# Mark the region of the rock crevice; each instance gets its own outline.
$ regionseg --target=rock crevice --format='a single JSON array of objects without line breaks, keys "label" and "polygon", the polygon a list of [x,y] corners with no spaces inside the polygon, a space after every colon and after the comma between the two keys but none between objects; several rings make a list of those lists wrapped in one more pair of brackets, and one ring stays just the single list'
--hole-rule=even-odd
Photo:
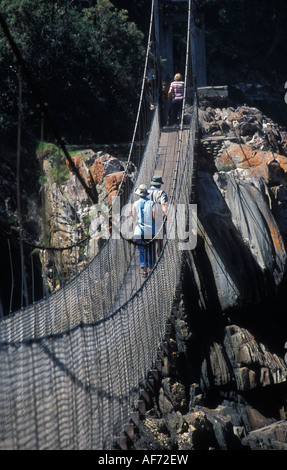
[{"label": "rock crevice", "polygon": [[[256,109],[245,106],[235,108],[207,108],[199,110],[200,135],[196,189],[198,222],[197,247],[186,255],[186,270],[181,304],[176,324],[181,323],[181,329],[176,329],[177,354],[170,355],[169,376],[164,375],[154,404],[141,424],[134,449],[235,450],[286,449],[287,365],[284,359],[284,334],[286,330],[285,309],[287,219],[286,215],[287,187],[286,183],[287,161],[286,132]],[[181,331],[189,332],[183,338]],[[152,426],[153,436],[148,432]]]}]

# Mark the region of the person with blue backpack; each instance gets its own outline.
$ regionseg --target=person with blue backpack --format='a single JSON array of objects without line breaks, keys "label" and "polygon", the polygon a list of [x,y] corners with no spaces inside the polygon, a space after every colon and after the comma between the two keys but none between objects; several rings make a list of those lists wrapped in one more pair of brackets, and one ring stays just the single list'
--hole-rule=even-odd
[{"label": "person with blue backpack", "polygon": [[142,184],[134,191],[140,198],[133,204],[132,211],[132,218],[136,221],[134,229],[134,239],[138,241],[138,245],[140,257],[140,263],[142,275],[145,278],[151,270],[155,262],[155,244],[152,239],[155,234],[155,206],[153,201],[148,198],[148,194],[147,185]]}]

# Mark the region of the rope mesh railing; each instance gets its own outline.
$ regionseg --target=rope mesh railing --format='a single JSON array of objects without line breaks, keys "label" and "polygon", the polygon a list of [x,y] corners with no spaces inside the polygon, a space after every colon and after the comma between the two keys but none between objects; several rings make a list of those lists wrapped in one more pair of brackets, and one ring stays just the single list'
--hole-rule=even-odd
[{"label": "rope mesh railing", "polygon": [[[91,240],[92,226],[90,232],[86,238],[87,226],[82,224],[81,230],[82,236],[77,234],[77,230],[73,225],[67,227],[67,233],[70,240],[69,246],[59,236],[53,237],[61,228],[62,222],[60,212],[56,209],[53,219],[54,225],[51,231],[51,237],[55,241],[49,246],[49,237],[46,232],[45,225],[45,196],[42,189],[43,216],[42,225],[42,243],[31,243],[30,234],[24,233],[19,224],[18,233],[0,227],[0,242],[7,243],[11,254],[10,266],[11,276],[11,289],[9,311],[8,307],[8,300],[0,312],[0,316],[4,316],[10,313],[26,307],[42,297],[47,297],[52,292],[71,280],[89,261],[97,250]],[[127,161],[123,165],[125,169],[122,180],[118,189],[123,205],[130,191],[131,182],[129,178],[133,179],[133,171],[139,167],[143,157],[143,151],[146,147],[154,113],[152,112],[151,103],[158,104],[159,78],[156,74],[150,87],[147,78],[149,71],[155,67],[154,49],[150,47],[154,42],[154,1],[151,2],[150,22],[143,75],[139,95],[139,104],[133,136]],[[59,133],[45,105],[45,101],[33,80],[30,72],[21,54],[20,49],[15,42],[4,17],[1,12],[0,17],[0,24],[18,63],[19,69],[19,89],[23,78],[25,78],[41,110],[41,146],[43,142],[43,131],[44,123],[51,127],[59,146],[57,157],[52,157],[56,164],[55,175],[58,170],[58,165],[61,158],[60,149],[64,156],[63,164],[67,160],[75,178],[75,198],[77,199],[77,191],[76,186],[89,186],[87,193],[90,203],[96,204],[97,194],[94,184],[89,185],[84,181],[67,149],[63,139],[59,137]],[[62,205],[62,188],[56,186],[54,201],[55,206]],[[75,202],[74,213],[71,217],[74,221],[73,217],[77,211],[76,207],[79,202]],[[21,101],[18,97],[19,107],[19,116],[21,116]],[[17,272],[17,286],[13,278],[14,272]],[[33,272],[35,260],[38,269]],[[20,200],[16,211],[20,213]],[[21,122],[19,122],[18,131],[20,135]],[[20,189],[19,184],[17,184],[18,197]],[[19,153],[21,141],[18,146]],[[19,170],[17,176],[19,180]],[[90,206],[92,211],[94,206]]]},{"label": "rope mesh railing", "polygon": [[[99,319],[110,311],[116,295],[123,282],[124,276],[134,253],[134,246],[126,243],[125,239],[111,237],[105,244],[101,251],[81,273],[60,289],[46,298],[10,315],[1,321],[0,340],[16,341],[60,332],[72,328],[80,322],[88,323]],[[150,135],[144,158],[138,174],[137,181],[144,177],[150,179],[152,177],[159,136],[159,121],[158,110],[156,110]],[[117,265],[121,269],[116,269]]]},{"label": "rope mesh railing", "polygon": [[[134,292],[127,291],[126,300],[119,305],[115,302],[119,291],[123,288],[126,274],[136,255],[134,244],[122,237],[109,239],[98,254],[78,276],[45,299],[7,317],[0,324],[0,449],[112,449],[115,444],[115,436],[120,435],[131,413],[135,408],[149,371],[155,362],[159,345],[164,337],[166,324],[173,304],[174,294],[180,278],[183,252],[178,246],[182,241],[176,229],[175,236],[164,240],[163,248],[151,274]],[[196,101],[195,100],[189,126],[183,125],[183,115],[178,136],[176,167],[174,174],[172,203],[175,208],[179,204],[189,205],[193,172],[195,136],[197,125]],[[155,169],[156,156],[160,135],[159,110],[156,106],[145,152],[135,183],[150,181]],[[190,85],[192,76],[190,66],[186,71],[186,92]],[[177,225],[183,225],[187,222],[181,213],[177,214]],[[133,202],[133,191],[127,202]]]}]

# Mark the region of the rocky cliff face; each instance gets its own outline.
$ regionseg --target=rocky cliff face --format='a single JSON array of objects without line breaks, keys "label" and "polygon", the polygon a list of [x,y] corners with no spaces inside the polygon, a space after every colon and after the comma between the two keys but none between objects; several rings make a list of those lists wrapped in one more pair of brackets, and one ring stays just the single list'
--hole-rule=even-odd
[{"label": "rocky cliff face", "polygon": [[[215,285],[215,291],[209,295],[216,296],[220,309],[224,311],[260,301],[262,296],[275,294],[285,275],[286,255],[284,240],[286,238],[285,217],[286,204],[285,200],[286,148],[285,134],[255,108],[241,107],[235,110],[225,109],[209,109],[200,112],[200,119],[203,136],[198,161],[198,205],[199,225],[198,229],[199,243],[205,244],[203,250],[207,255]],[[196,260],[191,260],[196,270]]]},{"label": "rocky cliff face", "polygon": [[[73,157],[74,162],[86,184],[97,193],[98,205],[93,203],[65,160],[59,157],[57,148],[49,145],[46,150],[35,155],[35,149],[22,149],[20,170],[18,170],[21,184],[17,185],[17,170],[14,154],[1,149],[0,190],[1,194],[0,211],[0,243],[2,251],[2,275],[0,289],[0,315],[5,315],[39,299],[56,289],[64,282],[68,281],[88,263],[109,236],[109,226],[101,211],[105,211],[107,216],[113,198],[117,193],[121,181],[124,176],[121,192],[127,188],[134,175],[134,168],[130,163],[129,171],[125,172],[129,146],[113,146],[109,149],[103,146],[104,150],[80,149]],[[24,282],[21,267],[21,235],[24,258]],[[20,194],[21,222],[19,218],[19,205],[17,201],[17,191],[19,187]],[[25,283],[27,292],[22,290]],[[112,151],[116,155],[111,155],[108,150]],[[46,246],[53,249],[41,249]]]},{"label": "rocky cliff face", "polygon": [[[287,449],[286,401],[287,397],[287,365],[284,357],[286,338],[286,307],[287,173],[287,133],[255,108],[243,106],[237,108],[201,108],[199,112],[200,124],[200,139],[198,151],[197,192],[198,216],[198,242],[196,248],[187,255],[182,295],[169,345],[168,359],[161,372],[161,380],[151,407],[139,426],[139,431],[133,445],[134,449]],[[33,198],[25,185],[23,211],[23,225],[25,240],[35,243],[46,242],[53,246],[67,247],[90,235],[82,251],[74,248],[60,259],[55,259],[58,271],[62,271],[62,265],[80,269],[84,260],[96,253],[103,241],[98,231],[99,210],[92,205],[70,169],[66,180],[60,183],[51,178],[53,167],[47,158],[43,167],[45,181],[39,194],[36,183],[37,177],[33,178]],[[74,161],[88,185],[96,185],[99,202],[108,207],[122,177],[125,163],[107,152],[87,150],[78,154]],[[16,170],[10,164],[9,159],[4,159],[1,168],[1,227],[17,235],[17,211],[15,179]],[[6,237],[2,236],[1,241],[6,261],[1,288],[9,304],[10,288],[6,285],[9,260]],[[46,282],[50,289],[57,288],[52,282],[53,270],[49,258],[41,257],[47,276]],[[45,204],[44,223],[37,209],[41,194]],[[27,171],[21,174],[22,188],[29,177]],[[132,168],[124,184],[133,178]]]},{"label": "rocky cliff face", "polygon": [[[43,238],[48,240],[49,246],[65,248],[61,253],[54,252],[53,257],[57,267],[57,271],[63,275],[65,281],[82,269],[97,253],[109,235],[109,225],[107,221],[112,201],[120,187],[120,195],[133,178],[133,171],[125,172],[126,163],[106,152],[101,151],[95,152],[90,149],[79,151],[73,158],[74,163],[86,184],[97,193],[97,204],[93,204],[86,192],[73,173],[67,161],[67,167],[69,171],[65,182],[59,184],[51,179],[51,164],[48,160],[44,161],[43,169],[47,183],[43,188],[44,194],[44,212],[46,221],[43,225]],[[42,258],[42,264],[46,267],[47,279],[51,291],[54,287],[51,282],[52,277],[50,257],[44,252]],[[77,247],[73,246],[78,243]]]},{"label": "rocky cliff face", "polygon": [[287,169],[286,132],[256,109],[242,106],[237,108],[201,108],[199,114],[201,135],[198,154],[197,193],[198,225],[198,246],[187,256],[181,303],[177,310],[173,336],[169,340],[169,367],[162,370],[162,380],[158,386],[158,393],[141,424],[133,449],[230,450],[287,449],[286,418],[287,394],[287,365],[285,360],[286,322],[286,173]]}]

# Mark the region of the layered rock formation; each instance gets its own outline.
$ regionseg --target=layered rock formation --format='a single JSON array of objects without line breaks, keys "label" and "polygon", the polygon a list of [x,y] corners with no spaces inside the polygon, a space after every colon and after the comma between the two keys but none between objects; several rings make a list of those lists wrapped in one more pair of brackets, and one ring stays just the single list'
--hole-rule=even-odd
[{"label": "layered rock formation", "polygon": [[230,450],[287,450],[286,418],[287,402],[287,365],[285,361],[286,322],[286,199],[287,145],[286,132],[255,108],[242,106],[237,108],[205,108],[199,110],[200,132],[200,143],[198,151],[197,193],[198,237],[197,247],[187,255],[182,301],[178,310],[173,337],[170,341],[169,368],[162,371],[162,379],[153,405],[142,422],[133,449]]},{"label": "layered rock formation", "polygon": [[[35,155],[35,149],[22,149],[21,164],[19,171],[19,185],[17,181],[17,170],[14,155],[3,149],[1,155],[0,187],[1,191],[0,216],[0,242],[3,254],[3,277],[0,290],[0,315],[5,315],[39,299],[59,287],[62,283],[70,280],[99,250],[109,235],[108,213],[115,195],[129,189],[128,185],[132,181],[135,170],[131,163],[126,173],[128,146],[123,146],[119,149],[111,146],[117,157],[110,155],[107,148],[103,151],[96,151],[89,149],[78,151],[73,158],[76,166],[85,183],[97,195],[98,203],[94,205],[67,162],[59,155],[59,151],[54,145],[48,145],[46,149]],[[25,279],[23,280],[21,264],[21,248],[24,254]],[[20,208],[17,194],[18,189],[20,193]],[[28,287],[23,294],[23,285]],[[41,249],[47,247],[52,249]]]},{"label": "layered rock formation", "polygon": [[178,310],[173,334],[169,341],[169,350],[168,359],[161,372],[161,378],[153,401],[141,422],[132,446],[133,450],[275,450],[287,450],[286,417],[287,389],[286,383],[287,366],[284,360],[261,343],[245,328],[234,324],[211,330],[206,323],[206,318],[202,318],[198,332],[190,318],[198,313],[185,306],[184,294]]},{"label": "layered rock formation", "polygon": [[[51,164],[48,160],[44,160],[43,168],[47,184],[43,186],[45,207],[44,212],[46,221],[43,225],[43,239],[47,239],[50,246],[64,248],[59,254],[53,253],[54,262],[56,263],[57,271],[63,274],[65,281],[76,273],[75,269],[80,271],[86,262],[96,255],[102,245],[109,236],[109,211],[113,198],[117,194],[121,195],[133,177],[133,172],[125,172],[125,163],[117,158],[105,152],[100,151],[96,153],[90,149],[78,153],[73,159],[74,163],[87,186],[97,193],[98,203],[93,205],[86,192],[74,174],[68,162],[67,167],[69,171],[68,178],[60,184],[51,177]],[[42,263],[46,268],[47,277],[46,281],[49,285],[50,291],[54,288],[49,281],[52,276],[52,268],[50,258],[44,251],[42,257]],[[83,241],[77,248],[71,246]]]},{"label": "layered rock formation", "polygon": [[[261,113],[258,109],[242,106],[236,109],[205,108],[199,111],[201,136],[198,155],[197,192],[198,216],[198,245],[187,257],[182,301],[177,313],[174,335],[170,340],[169,362],[162,371],[162,380],[152,406],[141,423],[133,449],[241,449],[286,449],[287,367],[284,358],[286,338],[286,293],[287,185],[287,143],[286,132]],[[90,204],[87,195],[71,170],[66,180],[60,184],[51,178],[52,164],[47,159],[44,163],[45,184],[41,185],[45,203],[45,225],[42,240],[54,246],[68,247],[89,234],[91,238],[85,249],[69,251],[66,261],[63,252],[61,263],[80,269],[83,261],[97,252],[103,240],[97,229],[102,220],[97,207]],[[74,161],[87,184],[96,186],[99,202],[108,207],[117,191],[125,168],[125,163],[106,152],[88,150],[78,154]],[[1,172],[2,190],[1,218],[11,222],[7,229],[17,223],[16,187],[12,196],[10,192],[16,169],[7,171],[8,159]],[[39,242],[40,219],[31,197],[25,196],[26,205],[22,204],[25,239]],[[53,274],[50,259],[41,258],[46,269],[48,286]],[[3,249],[9,266],[7,241],[3,236]],[[132,170],[124,179],[124,185],[128,185],[134,174]],[[11,295],[3,280],[2,285],[7,292],[7,304]],[[27,174],[22,174],[23,180],[29,179]],[[57,268],[61,272],[60,259]]]},{"label": "layered rock formation", "polygon": [[[211,264],[212,273],[216,286],[216,294],[220,307],[223,311],[233,308],[241,307],[247,303],[259,301],[263,295],[275,293],[285,275],[286,253],[284,243],[286,235],[284,215],[286,210],[285,193],[285,177],[287,166],[285,136],[270,122],[255,108],[240,107],[236,110],[224,109],[208,109],[200,112],[200,118],[202,133],[202,147],[198,160],[199,171],[197,184],[199,225],[198,233]],[[281,148],[282,154],[275,153],[274,146],[277,151]],[[195,261],[191,260],[195,268]]]}]

